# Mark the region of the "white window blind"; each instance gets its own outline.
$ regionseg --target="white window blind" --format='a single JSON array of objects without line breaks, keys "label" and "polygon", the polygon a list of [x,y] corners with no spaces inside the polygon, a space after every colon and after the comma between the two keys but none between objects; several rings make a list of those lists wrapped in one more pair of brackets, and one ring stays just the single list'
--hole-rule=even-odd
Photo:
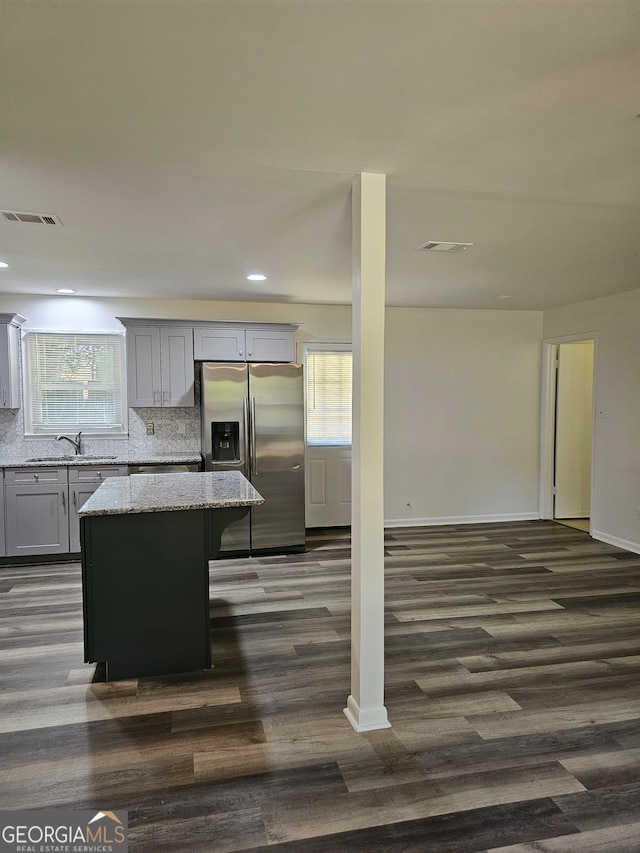
[{"label": "white window blind", "polygon": [[24,379],[25,433],[34,435],[81,430],[86,433],[114,435],[127,434],[126,386],[124,336],[116,334],[86,333],[28,332],[24,336]]},{"label": "white window blind", "polygon": [[307,445],[350,445],[352,436],[352,353],[348,351],[309,350],[306,355],[306,385]]}]

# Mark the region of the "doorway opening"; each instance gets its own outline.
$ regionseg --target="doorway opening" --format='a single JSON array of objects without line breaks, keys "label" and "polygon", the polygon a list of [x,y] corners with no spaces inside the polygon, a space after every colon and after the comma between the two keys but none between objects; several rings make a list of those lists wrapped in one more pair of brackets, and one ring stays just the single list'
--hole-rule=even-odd
[{"label": "doorway opening", "polygon": [[565,525],[589,532],[591,524],[593,449],[595,336],[590,336],[545,343],[546,379],[547,383],[543,419],[541,517],[553,519]]}]

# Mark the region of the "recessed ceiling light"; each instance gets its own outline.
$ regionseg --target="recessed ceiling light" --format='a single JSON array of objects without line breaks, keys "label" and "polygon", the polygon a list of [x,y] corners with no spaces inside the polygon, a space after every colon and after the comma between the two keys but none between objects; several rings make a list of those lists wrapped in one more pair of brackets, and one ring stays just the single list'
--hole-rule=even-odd
[{"label": "recessed ceiling light", "polygon": [[496,299],[507,299],[511,298],[511,295],[509,294],[498,294],[493,297]]},{"label": "recessed ceiling light", "polygon": [[254,281],[265,281],[266,279],[266,275],[259,273],[254,273],[247,276],[247,280]]},{"label": "recessed ceiling light", "polygon": [[66,288],[61,288],[56,290],[56,293],[63,294],[75,294],[76,292],[75,290]]},{"label": "recessed ceiling light", "polygon": [[3,261],[0,261],[0,268],[8,268],[9,266],[9,264]]}]

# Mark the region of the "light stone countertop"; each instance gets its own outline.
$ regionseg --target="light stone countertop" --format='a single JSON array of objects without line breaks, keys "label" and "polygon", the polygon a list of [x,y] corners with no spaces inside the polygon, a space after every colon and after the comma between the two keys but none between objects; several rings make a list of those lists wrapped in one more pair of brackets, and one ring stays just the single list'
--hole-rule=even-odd
[{"label": "light stone countertop", "polygon": [[223,472],[175,473],[165,474],[142,474],[131,477],[115,477],[105,480],[78,511],[78,516],[92,516],[116,514],[127,514],[258,505],[264,503],[264,499],[239,471]]},{"label": "light stone countertop", "polygon": [[99,466],[110,465],[117,466],[163,464],[201,464],[201,453],[173,454],[131,454],[111,455],[90,454],[49,456],[33,454],[35,456],[26,458],[10,457],[0,458],[0,468],[46,468],[75,466]]}]

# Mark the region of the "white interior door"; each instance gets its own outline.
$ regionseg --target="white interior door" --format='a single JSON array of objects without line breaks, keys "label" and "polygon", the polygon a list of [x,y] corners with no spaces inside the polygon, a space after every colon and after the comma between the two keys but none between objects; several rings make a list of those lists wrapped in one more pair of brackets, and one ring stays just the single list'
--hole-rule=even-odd
[{"label": "white interior door", "polygon": [[590,513],[592,446],[594,341],[589,340],[558,344],[555,449],[555,495],[554,518],[588,518]]},{"label": "white interior door", "polygon": [[351,522],[351,419],[352,397],[352,360],[350,344],[317,343],[302,345],[305,380],[305,527],[323,527],[348,526]]},{"label": "white interior door", "polygon": [[347,526],[351,524],[351,447],[314,446],[306,448],[306,497],[305,520],[306,527],[322,527]]}]

